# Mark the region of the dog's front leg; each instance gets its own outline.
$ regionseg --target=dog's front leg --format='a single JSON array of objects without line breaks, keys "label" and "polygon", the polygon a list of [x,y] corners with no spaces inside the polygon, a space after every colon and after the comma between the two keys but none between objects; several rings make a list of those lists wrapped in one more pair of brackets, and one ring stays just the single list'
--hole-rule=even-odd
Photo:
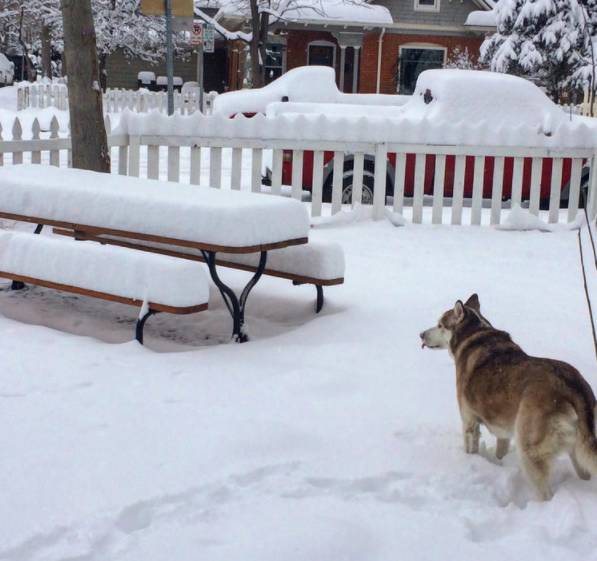
[{"label": "dog's front leg", "polygon": [[480,428],[479,422],[473,417],[463,416],[463,431],[465,452],[469,454],[476,454],[479,450]]},{"label": "dog's front leg", "polygon": [[497,438],[496,455],[497,459],[501,459],[508,453],[510,442],[509,438]]}]

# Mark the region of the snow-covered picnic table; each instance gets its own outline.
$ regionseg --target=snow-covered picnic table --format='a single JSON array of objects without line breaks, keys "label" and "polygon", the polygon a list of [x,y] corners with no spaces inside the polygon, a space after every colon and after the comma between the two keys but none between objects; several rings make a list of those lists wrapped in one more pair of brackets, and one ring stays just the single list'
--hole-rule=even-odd
[{"label": "snow-covered picnic table", "polygon": [[[158,244],[197,252],[207,264],[213,281],[221,292],[234,321],[233,336],[240,341],[246,338],[243,332],[244,309],[248,295],[265,270],[268,251],[307,243],[310,224],[306,208],[298,201],[271,196],[193,186],[83,171],[35,165],[23,165],[0,168],[0,217],[55,227],[78,237],[143,249],[142,244]],[[228,254],[247,254],[256,253],[260,255],[254,274],[239,297],[218,276],[216,255],[219,251]]]}]

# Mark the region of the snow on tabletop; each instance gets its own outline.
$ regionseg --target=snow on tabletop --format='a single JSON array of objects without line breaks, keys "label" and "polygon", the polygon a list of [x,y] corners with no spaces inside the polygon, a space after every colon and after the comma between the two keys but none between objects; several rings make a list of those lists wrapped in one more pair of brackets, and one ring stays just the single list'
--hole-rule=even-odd
[{"label": "snow on tabletop", "polygon": [[11,273],[124,297],[176,307],[188,307],[207,303],[209,298],[209,283],[205,272],[198,263],[171,257],[89,242],[61,239],[20,232],[1,231],[0,236],[0,270]]},{"label": "snow on tabletop", "polygon": [[274,196],[216,189],[84,171],[35,165],[6,166],[0,169],[0,210],[4,212],[159,236],[221,246],[242,247],[273,243],[308,237],[309,221],[307,210],[301,202]]}]

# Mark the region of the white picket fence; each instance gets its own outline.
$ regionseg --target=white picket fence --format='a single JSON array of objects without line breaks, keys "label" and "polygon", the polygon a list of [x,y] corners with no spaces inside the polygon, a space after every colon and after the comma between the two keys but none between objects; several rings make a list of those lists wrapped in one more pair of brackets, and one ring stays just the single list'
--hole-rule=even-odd
[{"label": "white picket fence", "polygon": [[[142,90],[108,89],[103,97],[104,111],[108,113],[118,113],[126,109],[141,113],[156,110],[167,113],[167,93]],[[28,84],[19,86],[17,93],[17,110],[32,108],[39,108],[52,107],[62,110],[68,110],[68,90],[65,84],[52,82],[54,83]],[[174,92],[174,103],[175,111],[185,114],[191,114],[199,109],[200,101],[198,91]],[[210,114],[217,92],[209,92],[204,95],[204,113]]]},{"label": "white picket fence", "polygon": [[[183,176],[193,185],[206,184],[214,188],[223,188],[223,151],[231,150],[230,188],[236,190],[248,184],[253,192],[261,192],[264,150],[272,150],[272,195],[283,195],[282,172],[284,159],[292,154],[292,175],[290,196],[301,201],[303,194],[303,163],[306,153],[313,156],[313,178],[310,213],[315,217],[322,215],[324,185],[331,186],[331,214],[337,213],[343,208],[342,193],[345,174],[345,157],[353,161],[352,204],[360,204],[365,173],[370,173],[370,164],[374,162],[373,185],[373,219],[382,219],[388,209],[402,215],[408,205],[412,223],[430,222],[437,225],[445,221],[455,225],[463,224],[463,208],[470,205],[469,222],[473,225],[481,225],[483,208],[490,207],[490,224],[499,224],[502,218],[503,203],[502,190],[506,158],[513,158],[513,171],[511,203],[521,205],[523,192],[523,170],[525,158],[532,158],[529,211],[539,215],[542,170],[547,161],[552,168],[548,210],[544,213],[550,223],[575,221],[579,211],[582,166],[589,164],[592,170],[597,170],[597,149],[570,148],[558,150],[552,148],[459,146],[392,143],[352,142],[250,138],[220,138],[215,135],[206,136],[144,135],[112,134],[108,117],[106,125],[113,154],[114,173],[139,177],[143,168],[145,178],[156,179],[162,177],[160,166],[165,165],[167,181],[180,182]],[[58,123],[54,117],[49,135],[42,137],[38,122],[34,122],[30,139],[24,139],[20,122],[16,118],[9,141],[4,139],[0,130],[0,165],[7,163],[20,164],[26,161],[37,163],[48,161],[53,165],[70,165],[70,138],[60,137]],[[562,175],[565,159],[571,160],[568,207],[564,213],[560,207]],[[589,180],[589,200],[587,206],[591,218],[597,216],[597,174],[593,171]],[[474,158],[474,177],[471,199],[465,203],[465,173],[468,157]],[[444,197],[447,157],[454,157],[453,192],[451,198]],[[485,168],[490,158],[494,162],[490,199],[483,198]],[[412,193],[406,198],[407,158],[409,154],[415,158]],[[429,173],[427,156],[433,156],[433,195],[424,193],[425,176]],[[395,175],[390,197],[386,196],[387,171],[391,167]],[[209,159],[209,176],[201,174],[202,158]],[[250,156],[250,166],[243,166],[243,151]],[[167,151],[167,159],[160,159],[160,150]],[[181,151],[187,151],[189,158],[181,158]],[[430,212],[424,212],[424,207],[430,207]],[[329,160],[326,154],[334,156]]]},{"label": "white picket fence", "polygon": [[588,88],[585,88],[584,93],[583,100],[582,104],[578,105],[578,114],[584,116],[590,116],[597,117],[597,98],[593,99],[591,105],[590,93]]}]

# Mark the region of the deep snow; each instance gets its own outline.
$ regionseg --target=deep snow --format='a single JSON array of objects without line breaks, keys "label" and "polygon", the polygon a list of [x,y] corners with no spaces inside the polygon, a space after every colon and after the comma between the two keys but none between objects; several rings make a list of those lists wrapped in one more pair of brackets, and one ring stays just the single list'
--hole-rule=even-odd
[{"label": "deep snow", "polygon": [[[151,319],[146,328],[146,349],[130,341],[134,309],[34,288],[21,292],[0,291],[0,347],[4,361],[0,387],[0,485],[4,492],[0,508],[0,558],[14,561],[84,559],[141,561],[436,560],[597,560],[597,483],[577,480],[566,458],[558,462],[553,477],[556,495],[548,504],[533,501],[513,451],[500,464],[493,458],[494,440],[483,434],[483,456],[465,456],[462,447],[452,362],[447,353],[421,350],[417,334],[457,299],[478,291],[485,315],[497,326],[508,329],[528,352],[571,361],[597,388],[597,375],[581,281],[575,232],[505,232],[483,227],[395,227],[388,221],[320,221],[310,234],[314,240],[338,241],[346,250],[347,284],[327,289],[328,301],[320,317],[313,314],[314,290],[277,279],[263,278],[249,300],[248,328],[254,340],[244,345],[227,344],[231,321],[212,287],[209,312],[183,318],[163,315]],[[230,271],[225,275],[239,289],[247,275]]]}]

